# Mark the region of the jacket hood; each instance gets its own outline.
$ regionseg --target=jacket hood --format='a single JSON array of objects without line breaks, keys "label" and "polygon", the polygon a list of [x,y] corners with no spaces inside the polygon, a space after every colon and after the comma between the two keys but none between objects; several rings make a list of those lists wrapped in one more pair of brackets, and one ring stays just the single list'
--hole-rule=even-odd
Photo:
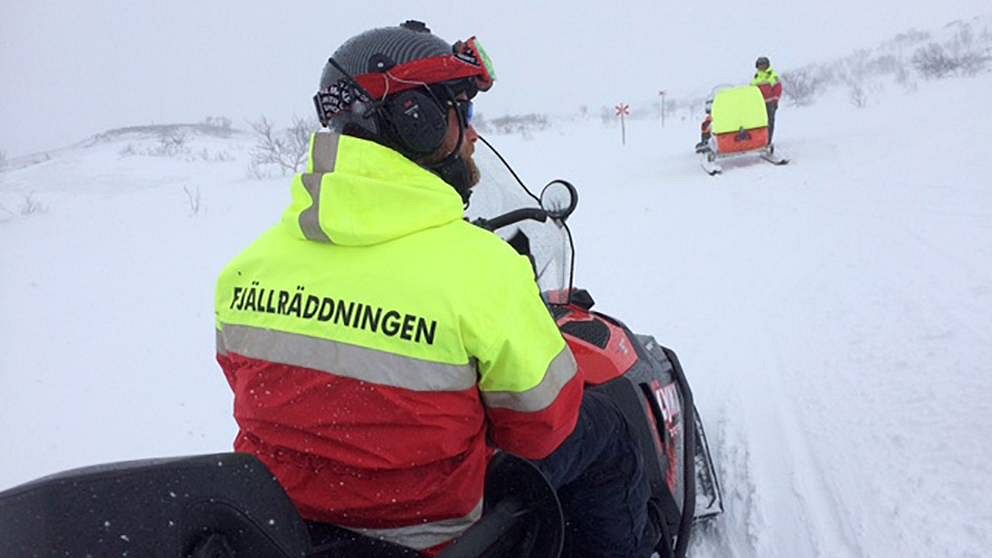
[{"label": "jacket hood", "polygon": [[318,132],[311,137],[309,157],[306,172],[296,175],[291,185],[292,203],[283,215],[282,222],[294,235],[311,240],[347,246],[374,245],[462,219],[464,208],[460,196],[443,180],[397,152],[373,142],[349,136]]}]

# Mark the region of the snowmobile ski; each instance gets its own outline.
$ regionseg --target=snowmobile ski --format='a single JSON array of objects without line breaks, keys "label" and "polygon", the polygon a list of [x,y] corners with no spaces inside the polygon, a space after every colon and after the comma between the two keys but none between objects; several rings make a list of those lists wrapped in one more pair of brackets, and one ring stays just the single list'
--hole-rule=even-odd
[{"label": "snowmobile ski", "polygon": [[710,151],[702,153],[701,161],[701,165],[704,171],[711,176],[715,176],[722,173],[722,167],[716,162],[714,154]]},{"label": "snowmobile ski", "polygon": [[696,496],[695,500],[694,521],[700,521],[715,517],[724,511],[722,495],[719,483],[700,416],[693,405],[693,411],[696,433],[695,456],[695,490]]},{"label": "snowmobile ski", "polygon": [[783,158],[778,156],[773,153],[770,153],[761,155],[762,159],[772,164],[779,166],[788,164],[790,162],[789,159]]}]

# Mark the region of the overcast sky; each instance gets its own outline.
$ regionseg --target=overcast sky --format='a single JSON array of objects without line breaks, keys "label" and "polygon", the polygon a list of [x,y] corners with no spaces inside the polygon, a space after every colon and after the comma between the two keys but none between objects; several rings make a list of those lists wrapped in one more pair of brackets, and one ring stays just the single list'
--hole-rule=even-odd
[{"label": "overcast sky", "polygon": [[375,0],[359,2],[261,2],[222,0],[170,0],[166,2],[128,2],[121,0],[0,0],[0,149],[10,156],[64,146],[110,128],[139,124],[201,121],[206,115],[225,115],[238,125],[264,114],[280,122],[312,111],[311,98],[324,61],[343,40],[366,29],[420,18],[448,42],[476,34],[493,57],[499,78],[496,87],[478,101],[480,113],[551,111],[574,112],[582,104],[593,110],[624,100],[651,99],[663,88],[676,95],[721,82],[738,82],[749,77],[756,56],[767,55],[779,71],[873,45],[909,28],[934,29],[956,19],[990,13],[989,0],[908,1],[822,0],[712,0],[708,2],[553,2],[534,7],[523,1],[395,3]]}]

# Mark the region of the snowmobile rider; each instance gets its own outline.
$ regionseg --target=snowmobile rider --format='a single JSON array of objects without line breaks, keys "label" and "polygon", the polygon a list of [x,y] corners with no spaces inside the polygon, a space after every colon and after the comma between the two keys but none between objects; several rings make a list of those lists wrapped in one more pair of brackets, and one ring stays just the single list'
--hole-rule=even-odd
[{"label": "snowmobile rider", "polygon": [[768,116],[768,132],[769,144],[771,144],[774,130],[775,119],[775,115],[782,92],[782,86],[778,75],[770,66],[770,62],[767,57],[761,56],[755,61],[756,72],[751,84],[759,87],[764,98]]},{"label": "snowmobile rider", "polygon": [[701,136],[701,140],[696,144],[695,149],[696,153],[704,153],[710,150],[709,145],[709,141],[711,137],[712,115],[712,108],[713,100],[709,98],[705,103],[705,113],[706,115],[700,126]]},{"label": "snowmobile rider", "polygon": [[570,516],[578,547],[589,556],[647,557],[653,531],[647,520],[648,487],[637,450],[619,410],[600,394],[585,391],[573,356],[539,295],[531,263],[498,236],[466,222],[463,211],[480,176],[472,157],[478,136],[471,124],[474,97],[494,84],[493,64],[475,37],[452,45],[433,35],[422,22],[408,21],[399,26],[369,30],[346,41],[325,64],[314,103],[325,130],[313,135],[306,170],[291,181],[291,201],[280,221],[226,266],[218,279],[216,295],[217,358],[234,393],[234,415],[240,429],[233,447],[255,455],[271,470],[310,526],[330,523],[434,556],[482,516],[485,469],[497,448],[537,462],[562,496],[565,509],[582,508]]}]

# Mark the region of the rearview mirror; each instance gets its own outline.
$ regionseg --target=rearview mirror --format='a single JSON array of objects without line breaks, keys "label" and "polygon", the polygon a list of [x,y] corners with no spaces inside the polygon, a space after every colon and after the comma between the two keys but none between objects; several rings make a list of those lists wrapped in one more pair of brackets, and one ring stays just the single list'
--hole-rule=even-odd
[{"label": "rearview mirror", "polygon": [[577,204],[578,195],[574,185],[564,180],[558,179],[548,183],[541,192],[540,200],[541,208],[553,219],[564,221],[574,210]]}]

